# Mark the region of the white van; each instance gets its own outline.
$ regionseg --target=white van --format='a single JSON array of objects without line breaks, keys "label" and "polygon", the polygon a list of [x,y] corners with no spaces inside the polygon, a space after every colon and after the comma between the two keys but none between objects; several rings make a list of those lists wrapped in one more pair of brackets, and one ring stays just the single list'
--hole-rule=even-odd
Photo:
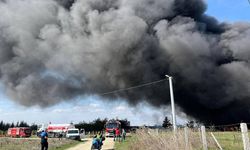
[{"label": "white van", "polygon": [[81,140],[80,135],[79,129],[75,128],[71,128],[73,129],[68,129],[66,133],[66,138],[76,140]]}]

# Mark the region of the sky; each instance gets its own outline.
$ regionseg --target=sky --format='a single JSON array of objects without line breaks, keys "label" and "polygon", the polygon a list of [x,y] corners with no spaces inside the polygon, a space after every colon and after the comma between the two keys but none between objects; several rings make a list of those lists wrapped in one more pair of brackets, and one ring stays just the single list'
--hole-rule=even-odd
[{"label": "sky", "polygon": [[219,21],[224,22],[224,21],[229,22],[248,21],[249,23],[250,19],[250,4],[249,0],[206,0],[208,7],[207,11],[206,13],[217,18]]},{"label": "sky", "polygon": [[[35,106],[27,108],[17,104],[13,102],[5,96],[3,87],[0,83],[0,120],[7,122],[27,121],[30,124],[34,123],[39,124],[51,122],[54,123],[71,123],[69,122],[77,123],[81,121],[89,122],[97,118],[109,118],[109,119],[113,118],[128,119],[131,123],[131,125],[161,125],[165,116],[171,117],[171,110],[169,106],[160,108],[154,108],[147,104],[143,102],[136,107],[131,108],[125,101],[121,100],[117,100],[116,102],[102,101],[100,97],[94,96],[79,97],[65,103],[66,102],[47,108],[40,108]],[[221,22],[227,22],[250,21],[250,5],[248,0],[207,0],[208,8],[206,14],[213,16]],[[184,124],[188,120],[186,115],[178,110],[179,110],[177,105],[177,124]]]}]

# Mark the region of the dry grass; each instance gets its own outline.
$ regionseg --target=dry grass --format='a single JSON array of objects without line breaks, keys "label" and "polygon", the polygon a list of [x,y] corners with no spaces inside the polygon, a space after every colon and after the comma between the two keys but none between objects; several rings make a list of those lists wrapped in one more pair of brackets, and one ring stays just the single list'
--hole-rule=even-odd
[{"label": "dry grass", "polygon": [[[0,149],[3,150],[36,150],[40,149],[40,139],[38,138],[0,138]],[[76,144],[76,141],[69,140],[65,139],[60,140],[56,139],[49,139],[49,149],[53,150],[54,149],[61,149],[59,148],[66,146],[64,145],[69,145]]]},{"label": "dry grass", "polygon": [[[180,150],[185,150],[185,145],[186,147],[185,140],[184,131],[182,130],[178,130],[178,131],[175,135],[173,132],[169,131],[170,132],[165,131],[161,132],[156,132],[155,130],[141,129],[143,130],[138,130],[136,134],[134,135],[135,137],[130,145],[129,150]],[[188,145],[188,149],[191,150],[197,150],[202,149],[202,145],[200,133],[197,131],[193,131],[189,130],[188,135],[188,141],[189,139]],[[209,149],[216,149],[216,146],[214,142],[211,138],[210,136],[207,136],[208,145]]]}]

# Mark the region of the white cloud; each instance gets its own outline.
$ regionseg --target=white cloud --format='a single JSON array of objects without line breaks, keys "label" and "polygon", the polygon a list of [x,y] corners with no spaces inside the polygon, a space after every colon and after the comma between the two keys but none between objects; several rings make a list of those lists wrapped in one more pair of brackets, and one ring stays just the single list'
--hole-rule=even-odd
[{"label": "white cloud", "polygon": [[100,106],[101,105],[96,103],[92,103],[88,105],[91,107],[92,107],[96,108]]},{"label": "white cloud", "polygon": [[115,110],[118,111],[124,111],[129,109],[125,106],[120,106],[122,105],[115,107]]},{"label": "white cloud", "polygon": [[60,108],[52,110],[53,113],[59,113],[68,112],[68,109],[58,109]]},{"label": "white cloud", "polygon": [[[100,118],[102,119],[107,118],[111,119],[117,117],[121,119],[128,119],[131,123],[131,125],[150,125],[161,124],[165,116],[168,115],[171,120],[171,108],[169,107],[155,108],[146,103],[142,103],[135,107],[131,107],[123,101],[116,102],[104,101],[98,100],[94,98],[89,99],[80,100],[70,103],[65,103],[54,106],[50,108],[41,108],[37,107],[27,108],[21,107],[14,103],[6,101],[0,106],[1,120],[8,122],[14,122],[23,120],[29,123],[38,123],[38,124],[51,122],[56,123],[68,123],[72,122],[77,123],[81,121],[89,122],[95,119]],[[183,120],[181,117],[177,118],[177,122],[181,123],[178,119]],[[181,116],[183,117],[183,113]]]}]

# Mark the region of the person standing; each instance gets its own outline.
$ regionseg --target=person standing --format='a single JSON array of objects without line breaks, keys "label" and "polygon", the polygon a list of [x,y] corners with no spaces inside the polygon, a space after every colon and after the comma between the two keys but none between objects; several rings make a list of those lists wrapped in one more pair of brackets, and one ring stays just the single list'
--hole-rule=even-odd
[{"label": "person standing", "polygon": [[113,141],[117,140],[116,139],[116,131],[114,127],[113,129],[113,134],[114,138]]},{"label": "person standing", "polygon": [[48,137],[47,128],[44,132],[44,129],[41,134],[41,150],[48,150]]},{"label": "person standing", "polygon": [[120,133],[120,129],[117,129],[116,132],[116,140],[119,140],[117,141],[121,142]]},{"label": "person standing", "polygon": [[122,129],[122,141],[125,141],[126,136],[126,132],[125,129]]},{"label": "person standing", "polygon": [[60,139],[58,140],[62,140],[63,135],[62,130],[59,134],[58,138]]}]

